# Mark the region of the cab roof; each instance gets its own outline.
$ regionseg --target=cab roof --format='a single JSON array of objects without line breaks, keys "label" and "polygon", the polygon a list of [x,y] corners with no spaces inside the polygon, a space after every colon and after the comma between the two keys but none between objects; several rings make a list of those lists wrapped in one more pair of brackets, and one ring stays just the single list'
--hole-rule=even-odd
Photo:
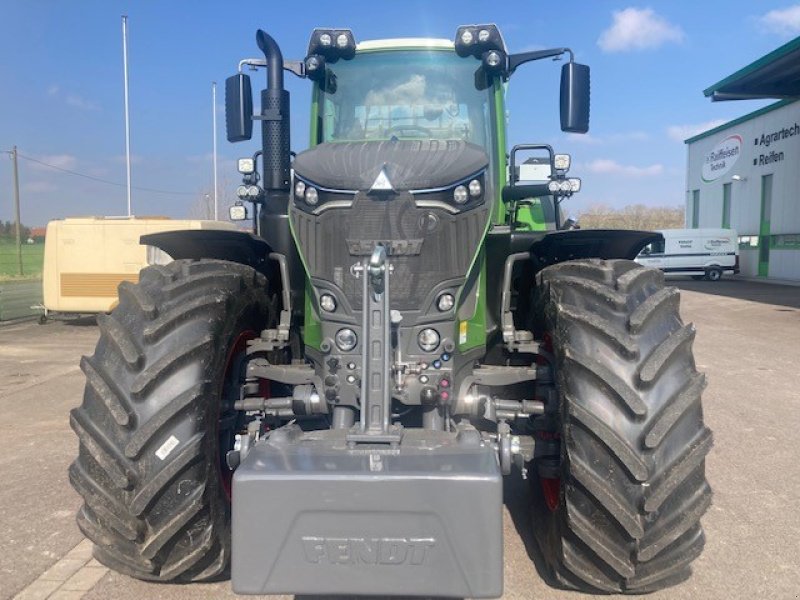
[{"label": "cab roof", "polygon": [[415,49],[424,48],[454,50],[454,42],[451,40],[432,38],[396,38],[392,39],[372,40],[363,41],[357,44],[356,51],[388,50],[403,49]]}]

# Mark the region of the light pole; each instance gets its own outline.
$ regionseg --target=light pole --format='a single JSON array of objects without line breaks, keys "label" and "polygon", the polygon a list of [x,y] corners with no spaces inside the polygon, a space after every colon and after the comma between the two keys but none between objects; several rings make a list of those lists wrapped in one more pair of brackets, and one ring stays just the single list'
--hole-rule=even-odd
[{"label": "light pole", "polygon": [[23,268],[21,246],[21,233],[19,187],[17,147],[14,145],[11,153],[13,162],[14,196],[15,226],[16,243],[18,266],[18,274],[23,276]]},{"label": "light pole", "polygon": [[124,83],[124,100],[125,122],[126,160],[127,188],[127,214],[130,218],[132,214],[131,185],[131,168],[130,145],[129,97],[128,57],[127,46],[127,16],[123,14],[122,19],[123,49]]},{"label": "light pole", "polygon": [[216,82],[212,82],[212,126],[213,132],[212,136],[213,142],[213,161],[213,188],[214,210],[214,220],[218,220],[218,194],[217,171],[217,134],[216,111]]}]

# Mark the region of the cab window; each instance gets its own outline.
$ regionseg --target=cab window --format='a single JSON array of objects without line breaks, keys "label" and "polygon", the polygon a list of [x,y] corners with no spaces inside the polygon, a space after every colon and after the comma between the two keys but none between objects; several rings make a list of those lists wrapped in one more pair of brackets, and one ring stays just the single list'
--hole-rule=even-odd
[{"label": "cab window", "polygon": [[662,240],[655,242],[653,242],[645,246],[639,255],[646,256],[650,256],[655,255],[664,254],[665,250],[665,242],[662,238]]}]

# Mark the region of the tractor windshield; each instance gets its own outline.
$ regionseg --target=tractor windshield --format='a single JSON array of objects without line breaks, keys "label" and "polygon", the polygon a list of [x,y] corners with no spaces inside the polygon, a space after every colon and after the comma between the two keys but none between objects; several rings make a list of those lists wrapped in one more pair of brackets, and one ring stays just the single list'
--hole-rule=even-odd
[{"label": "tractor windshield", "polygon": [[476,89],[475,74],[479,62],[459,57],[451,50],[393,50],[362,53],[350,61],[341,60],[327,67],[332,75],[322,97],[320,109],[322,131],[321,142],[384,140],[394,137],[400,139],[425,139],[464,140],[487,148],[491,140],[490,127],[490,91]]}]

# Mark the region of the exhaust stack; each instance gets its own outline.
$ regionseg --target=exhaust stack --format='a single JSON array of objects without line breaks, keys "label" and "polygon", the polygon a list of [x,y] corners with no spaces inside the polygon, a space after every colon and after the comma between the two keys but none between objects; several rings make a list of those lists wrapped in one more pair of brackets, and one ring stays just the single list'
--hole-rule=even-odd
[{"label": "exhaust stack", "polygon": [[261,114],[258,118],[262,123],[262,143],[264,168],[263,179],[263,186],[266,191],[289,191],[290,183],[290,105],[289,92],[284,89],[283,58],[280,48],[274,39],[263,30],[258,30],[256,40],[267,61],[267,88],[261,91]]}]

